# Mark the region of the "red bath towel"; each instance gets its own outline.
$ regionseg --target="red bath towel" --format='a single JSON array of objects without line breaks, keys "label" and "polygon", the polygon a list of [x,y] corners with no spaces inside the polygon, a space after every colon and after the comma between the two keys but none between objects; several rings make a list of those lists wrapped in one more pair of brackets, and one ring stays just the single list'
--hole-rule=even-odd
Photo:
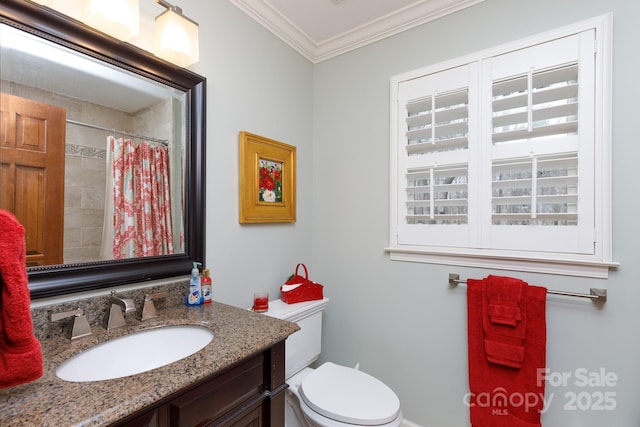
[{"label": "red bath towel", "polygon": [[0,358],[0,388],[10,387],[32,381],[43,375],[43,362],[42,353],[39,341],[34,337],[30,306],[30,298],[26,268],[25,232],[23,227],[11,213],[0,209]]},{"label": "red bath towel", "polygon": [[[470,419],[473,427],[541,427],[540,418],[544,403],[544,382],[541,378],[546,364],[546,322],[545,318],[546,298],[546,288],[526,285],[522,289],[520,309],[521,320],[514,326],[486,321],[489,317],[487,300],[486,281],[468,279],[467,284],[468,314],[468,351],[470,392],[468,402],[470,409]],[[520,363],[512,363],[511,358],[520,359]],[[485,325],[489,325],[489,330],[485,333]]]}]

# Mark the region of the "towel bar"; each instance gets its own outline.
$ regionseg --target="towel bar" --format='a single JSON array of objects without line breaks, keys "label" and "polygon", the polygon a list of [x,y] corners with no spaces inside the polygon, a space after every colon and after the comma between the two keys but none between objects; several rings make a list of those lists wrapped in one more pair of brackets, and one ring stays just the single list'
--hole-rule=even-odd
[{"label": "towel bar", "polygon": [[[600,288],[590,288],[590,294],[568,292],[562,291],[551,290],[547,290],[547,294],[585,298],[591,299],[594,302],[606,302],[607,296],[607,290]],[[460,274],[450,273],[449,276],[449,286],[457,286],[457,284],[465,284],[466,280],[460,279]]]}]

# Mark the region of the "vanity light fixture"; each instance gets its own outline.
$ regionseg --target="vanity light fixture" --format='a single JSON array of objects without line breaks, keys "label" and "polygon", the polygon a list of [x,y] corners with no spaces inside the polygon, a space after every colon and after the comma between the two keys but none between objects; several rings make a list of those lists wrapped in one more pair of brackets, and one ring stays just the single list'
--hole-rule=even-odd
[{"label": "vanity light fixture", "polygon": [[155,55],[179,66],[186,67],[199,61],[199,38],[198,36],[199,28],[198,23],[184,16],[181,8],[174,6],[163,0],[154,0],[159,4],[168,10],[156,17],[155,22],[154,47]]},{"label": "vanity light fixture", "polygon": [[129,40],[139,32],[139,4],[138,0],[85,0],[85,16],[84,20],[86,24],[121,40]]},{"label": "vanity light fixture", "polygon": [[[133,38],[140,30],[140,15],[139,0],[32,0],[33,2],[50,7],[81,20],[86,24],[96,29],[123,41],[127,41]],[[198,23],[184,16],[181,8],[173,5],[164,0],[151,0],[167,9],[156,18],[153,41],[153,53],[157,56],[181,67],[187,67],[199,61],[199,27]],[[78,9],[83,10],[82,3],[84,1],[84,14],[77,16],[70,12]]]}]

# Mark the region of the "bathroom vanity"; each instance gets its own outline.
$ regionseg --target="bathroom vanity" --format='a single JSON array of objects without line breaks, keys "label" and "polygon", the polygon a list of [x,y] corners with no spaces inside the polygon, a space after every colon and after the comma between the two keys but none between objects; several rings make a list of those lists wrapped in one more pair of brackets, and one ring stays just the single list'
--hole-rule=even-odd
[{"label": "bathroom vanity", "polygon": [[[159,318],[144,322],[128,317],[127,326],[110,331],[98,326],[90,319],[94,335],[71,342],[70,337],[58,335],[58,328],[68,330],[70,325],[40,324],[52,310],[67,310],[78,303],[34,310],[34,321],[43,350],[44,361],[44,375],[34,382],[0,390],[0,423],[3,427],[20,426],[179,426],[211,425],[230,426],[284,426],[285,366],[284,340],[300,328],[295,324],[220,303],[214,302],[207,306],[187,307],[182,304],[158,308]],[[194,325],[206,327],[214,332],[214,339],[200,351],[174,363],[140,374],[110,380],[86,382],[66,382],[56,376],[56,368],[67,359],[104,341],[146,329],[178,325]],[[95,306],[104,308],[107,297],[103,297]],[[91,311],[91,306],[86,306],[84,311]]]},{"label": "bathroom vanity", "polygon": [[123,421],[114,423],[113,426],[131,427],[150,426],[194,426],[199,425],[234,426],[243,427],[280,426],[284,426],[284,401],[286,385],[284,381],[284,342],[280,341],[263,352],[244,361],[234,367],[214,375],[200,383],[166,399],[167,403],[159,403],[130,416]]}]

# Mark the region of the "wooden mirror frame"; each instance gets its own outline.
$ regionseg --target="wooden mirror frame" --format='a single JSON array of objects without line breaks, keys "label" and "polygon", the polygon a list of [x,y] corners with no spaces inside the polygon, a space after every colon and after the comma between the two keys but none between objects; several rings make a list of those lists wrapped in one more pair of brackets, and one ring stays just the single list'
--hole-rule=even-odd
[{"label": "wooden mirror frame", "polygon": [[205,206],[205,140],[206,78],[160,59],[141,49],[113,38],[95,30],[78,21],[50,9],[25,0],[3,0],[0,6],[0,22],[64,46],[142,76],[184,91],[186,95],[186,122],[183,218],[184,223],[185,251],[181,254],[121,260],[103,261],[75,264],[66,264],[28,268],[31,299],[35,299],[190,274],[193,261],[204,262]]}]

